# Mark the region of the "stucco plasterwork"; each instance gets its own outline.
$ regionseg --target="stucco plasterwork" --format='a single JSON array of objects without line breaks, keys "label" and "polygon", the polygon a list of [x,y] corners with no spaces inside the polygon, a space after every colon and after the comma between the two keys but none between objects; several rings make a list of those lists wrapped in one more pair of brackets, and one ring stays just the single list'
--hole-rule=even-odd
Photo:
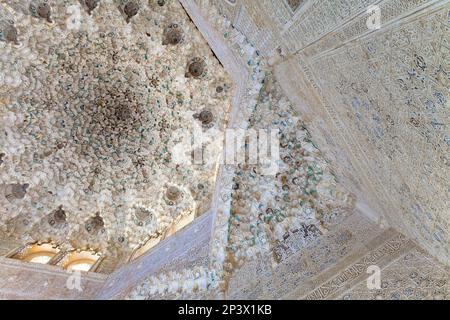
[{"label": "stucco plasterwork", "polygon": [[[371,215],[381,223],[389,223],[408,235],[442,262],[449,263],[448,162],[448,107],[449,5],[447,1],[368,1],[364,0],[334,1],[311,1],[303,4],[280,28],[278,19],[267,19],[266,13],[276,14],[266,3],[249,1],[241,3],[243,13],[253,12],[245,21],[247,36],[273,67],[276,77],[288,98],[294,103],[325,157],[333,163],[335,172],[341,183],[354,193],[361,204],[376,213]],[[367,10],[370,5],[377,5],[380,10],[380,29],[369,29],[367,25],[369,18]],[[275,41],[275,51],[263,45],[268,32]],[[258,26],[264,26],[264,35],[259,32]]]},{"label": "stucco plasterwork", "polygon": [[[76,248],[89,247],[123,260],[136,248],[152,238],[163,236],[175,222],[186,216],[198,216],[209,210],[213,197],[217,164],[215,155],[205,154],[215,160],[199,164],[191,160],[189,133],[197,129],[220,135],[226,126],[231,102],[232,82],[178,2],[169,0],[162,6],[141,1],[138,13],[127,22],[113,1],[102,1],[90,14],[78,1],[50,1],[51,23],[33,16],[32,5],[37,1],[7,1],[1,3],[1,15],[9,14],[18,33],[18,45],[0,40],[2,63],[1,78],[1,143],[2,162],[0,173],[1,232],[24,241],[50,240]],[[53,219],[56,213],[61,219]]]},{"label": "stucco plasterwork", "polygon": [[[386,214],[392,223],[409,234],[443,261],[448,261],[449,254],[447,185],[446,180],[449,175],[447,154],[449,146],[446,142],[446,120],[448,116],[448,80],[446,74],[448,31],[448,8],[436,8],[431,12],[422,15],[400,27],[382,32],[319,55],[306,58],[301,53],[296,59],[309,61],[309,70],[313,70],[315,80],[323,97],[330,105],[327,110],[339,125],[345,125],[343,136],[348,136],[351,143],[349,147],[355,157],[360,174],[370,180],[378,203],[388,210],[392,208],[403,215]],[[384,49],[386,42],[390,44],[389,50]],[[418,155],[418,150],[425,150]],[[405,163],[414,164],[408,167]]]},{"label": "stucco plasterwork", "polygon": [[[16,157],[45,144],[45,139],[38,140],[39,131],[6,129],[0,149],[0,174],[4,209],[10,213],[24,207],[29,214],[6,217],[0,252],[9,257],[19,257],[27,242],[36,238],[61,238],[81,234],[71,245],[92,245],[116,258],[102,262],[97,270],[110,275],[86,273],[87,292],[77,296],[75,292],[43,290],[45,298],[155,299],[449,299],[450,230],[448,137],[450,8],[448,1],[438,0],[278,0],[254,0],[103,1],[95,8],[80,0],[88,30],[100,12],[115,26],[113,46],[123,47],[111,56],[114,67],[124,72],[124,80],[114,72],[97,71],[96,75],[111,76],[119,92],[94,103],[131,106],[131,111],[121,107],[114,112],[114,122],[133,132],[136,124],[155,120],[154,132],[145,138],[160,136],[149,150],[160,154],[165,168],[146,177],[126,171],[130,162],[104,158],[83,192],[46,188],[37,193],[37,182],[45,180],[43,175],[28,175],[15,167],[51,167],[52,152],[27,158]],[[22,74],[44,74],[45,65],[50,69],[63,53],[50,45],[54,35],[64,50],[89,57],[93,50],[104,53],[97,63],[109,63],[108,50],[94,48],[91,39],[110,38],[95,34],[105,26],[63,37],[56,30],[69,0],[54,6],[51,16],[44,6],[26,16],[17,1],[10,1],[0,27],[0,49],[6,48],[4,57],[17,57],[29,63],[13,65],[9,58],[0,61],[15,71],[1,79],[11,95],[23,92]],[[226,153],[220,149],[213,164],[203,168],[166,164],[168,149],[177,150],[186,131],[193,130],[188,118],[221,142],[223,129],[277,131],[277,173],[265,174],[263,166],[250,163],[223,164]],[[47,122],[64,127],[48,110],[59,110],[60,91],[48,75],[29,88],[44,92],[37,100],[18,99],[39,108],[24,116],[10,97],[0,101],[5,110],[3,120],[18,125],[25,118],[31,126]],[[36,266],[20,261],[1,259],[0,274],[8,275],[0,283],[0,297],[39,297],[36,289],[25,295],[11,283],[25,270],[35,284],[62,286],[67,274],[56,266]],[[35,26],[45,22],[50,36],[35,32],[37,60],[22,58],[28,54],[19,43],[24,26]],[[90,122],[101,127],[96,132],[116,134],[106,111],[97,113],[74,130],[91,131]],[[131,192],[107,202],[113,187],[139,189],[140,178],[150,179],[154,182],[148,197]],[[133,136],[119,130],[116,150],[130,152],[135,143]],[[374,5],[381,10],[380,28],[368,28],[368,7]],[[140,113],[142,97],[148,97],[146,88],[156,100],[152,114]],[[381,289],[368,288],[371,267],[381,270]],[[84,78],[85,62],[77,60],[79,65],[63,67],[61,72],[73,78],[72,68]],[[68,204],[52,204],[52,210],[36,200],[46,192],[44,200],[54,195]],[[87,216],[75,216],[77,200],[82,205],[100,207]],[[172,222],[190,215],[198,217],[180,229]],[[150,239],[155,241],[148,251],[130,251]],[[72,173],[67,179],[78,175],[70,164],[52,171]],[[112,189],[98,188],[110,182],[102,171],[106,166],[108,175],[114,176]],[[122,216],[106,208],[129,204]],[[129,156],[135,168],[146,169],[147,163]],[[60,151],[68,145],[56,143],[58,158],[72,158]],[[84,156],[96,140],[75,151]],[[180,139],[173,145],[162,138],[164,134]],[[25,132],[41,143],[26,143]],[[236,150],[248,153],[250,141]],[[142,50],[151,52],[152,58],[141,57]],[[71,79],[60,79],[63,88],[70,84]],[[185,19],[177,25],[172,22],[174,16]],[[141,80],[142,70],[153,75]],[[178,114],[187,107],[188,117]],[[128,42],[134,39],[140,44],[136,47]],[[178,129],[185,129],[180,135],[172,134]],[[13,145],[16,138],[25,146]],[[113,11],[108,4],[118,4]],[[13,182],[11,176],[22,177]]]},{"label": "stucco plasterwork", "polygon": [[[319,236],[329,228],[343,219],[354,207],[353,196],[338,188],[332,174],[311,140],[307,130],[303,128],[300,120],[295,120],[296,115],[289,102],[282,97],[280,90],[259,59],[258,54],[242,37],[239,32],[211,11],[205,11],[209,18],[223,33],[224,40],[230,45],[239,62],[243,57],[249,68],[249,77],[245,83],[246,93],[240,97],[231,113],[230,127],[242,129],[247,128],[263,129],[278,128],[280,133],[283,163],[279,160],[280,172],[275,176],[265,176],[255,168],[244,165],[225,165],[219,168],[218,192],[214,208],[214,221],[211,245],[209,271],[183,270],[184,275],[172,274],[149,277],[127,297],[133,298],[151,298],[158,294],[173,294],[183,291],[212,289],[218,287],[226,291],[233,274],[245,263],[253,260],[256,253],[271,259],[272,253],[290,233],[295,234],[306,243]],[[196,7],[186,2],[182,2],[188,11],[202,28],[202,17]],[[204,283],[193,285],[191,272],[204,274]],[[172,279],[178,286],[164,286],[161,277]],[[258,194],[265,194],[269,204],[258,203]],[[294,157],[295,149],[299,154],[301,164],[295,165]],[[304,180],[303,176],[308,177],[308,184],[296,185],[296,181]],[[247,208],[241,199],[253,199],[249,204],[253,206]],[[289,210],[289,197],[298,198]],[[289,131],[291,123],[299,132]],[[282,120],[283,116],[290,118],[287,122]],[[278,263],[276,257],[272,263]],[[205,29],[206,37],[209,29]]]}]

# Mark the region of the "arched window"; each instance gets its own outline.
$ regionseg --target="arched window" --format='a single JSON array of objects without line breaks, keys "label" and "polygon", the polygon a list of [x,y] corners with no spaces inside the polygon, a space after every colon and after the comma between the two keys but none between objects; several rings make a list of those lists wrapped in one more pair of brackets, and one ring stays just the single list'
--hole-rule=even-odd
[{"label": "arched window", "polygon": [[60,251],[56,245],[51,243],[43,243],[41,244],[37,243],[28,245],[14,256],[12,258],[18,259],[29,262],[35,263],[46,264],[55,256],[60,252]]},{"label": "arched window", "polygon": [[101,256],[97,253],[92,251],[73,251],[68,253],[64,259],[61,262],[62,267],[67,270],[74,271],[95,271],[94,268],[99,260]]}]

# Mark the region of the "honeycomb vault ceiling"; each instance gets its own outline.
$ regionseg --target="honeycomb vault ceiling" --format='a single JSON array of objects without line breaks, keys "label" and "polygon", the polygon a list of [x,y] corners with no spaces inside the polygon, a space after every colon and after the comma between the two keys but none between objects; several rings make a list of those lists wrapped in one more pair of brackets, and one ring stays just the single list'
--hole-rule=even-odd
[{"label": "honeycomb vault ceiling", "polygon": [[0,110],[1,115],[0,150],[0,204],[1,234],[5,237],[19,238],[23,243],[33,240],[50,240],[77,248],[89,247],[110,255],[126,255],[149,239],[160,236],[182,217],[201,214],[209,209],[215,177],[216,164],[212,162],[202,165],[181,164],[173,157],[180,156],[177,146],[185,144],[186,135],[196,127],[206,131],[223,130],[226,124],[233,84],[207,44],[177,1],[130,2],[124,6],[118,1],[2,1],[0,15],[4,41],[0,42],[1,63]]}]

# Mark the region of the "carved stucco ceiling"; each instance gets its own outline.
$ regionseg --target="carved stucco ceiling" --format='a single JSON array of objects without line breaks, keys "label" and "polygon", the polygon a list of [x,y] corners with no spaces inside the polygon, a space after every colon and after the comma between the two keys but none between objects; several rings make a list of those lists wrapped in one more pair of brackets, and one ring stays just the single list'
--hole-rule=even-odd
[{"label": "carved stucco ceiling", "polygon": [[7,1],[1,4],[0,85],[0,207],[1,233],[5,236],[18,238],[24,241],[50,239],[76,247],[88,246],[112,254],[129,252],[150,237],[163,233],[180,216],[203,213],[208,210],[214,187],[216,164],[213,160],[206,165],[180,164],[189,154],[180,154],[187,135],[195,129],[216,132],[225,128],[230,102],[232,83],[207,44],[177,1],[71,1]]}]

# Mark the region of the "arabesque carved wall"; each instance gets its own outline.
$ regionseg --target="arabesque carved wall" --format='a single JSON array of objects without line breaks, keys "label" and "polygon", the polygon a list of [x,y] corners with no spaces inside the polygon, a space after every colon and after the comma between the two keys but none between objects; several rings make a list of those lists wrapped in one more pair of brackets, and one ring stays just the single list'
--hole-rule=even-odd
[{"label": "arabesque carved wall", "polygon": [[[287,96],[295,104],[321,150],[332,163],[339,179],[358,199],[358,206],[382,223],[388,223],[408,235],[442,262],[450,264],[449,225],[450,221],[448,184],[450,136],[448,132],[450,52],[450,6],[448,1],[402,0],[366,0],[326,1],[314,0],[300,1],[292,11],[292,1],[238,1],[232,6],[226,1],[209,1],[217,6],[235,25],[273,66],[276,77]],[[370,5],[378,5],[381,16],[381,29],[370,30],[367,25],[370,16],[367,10]]]}]

